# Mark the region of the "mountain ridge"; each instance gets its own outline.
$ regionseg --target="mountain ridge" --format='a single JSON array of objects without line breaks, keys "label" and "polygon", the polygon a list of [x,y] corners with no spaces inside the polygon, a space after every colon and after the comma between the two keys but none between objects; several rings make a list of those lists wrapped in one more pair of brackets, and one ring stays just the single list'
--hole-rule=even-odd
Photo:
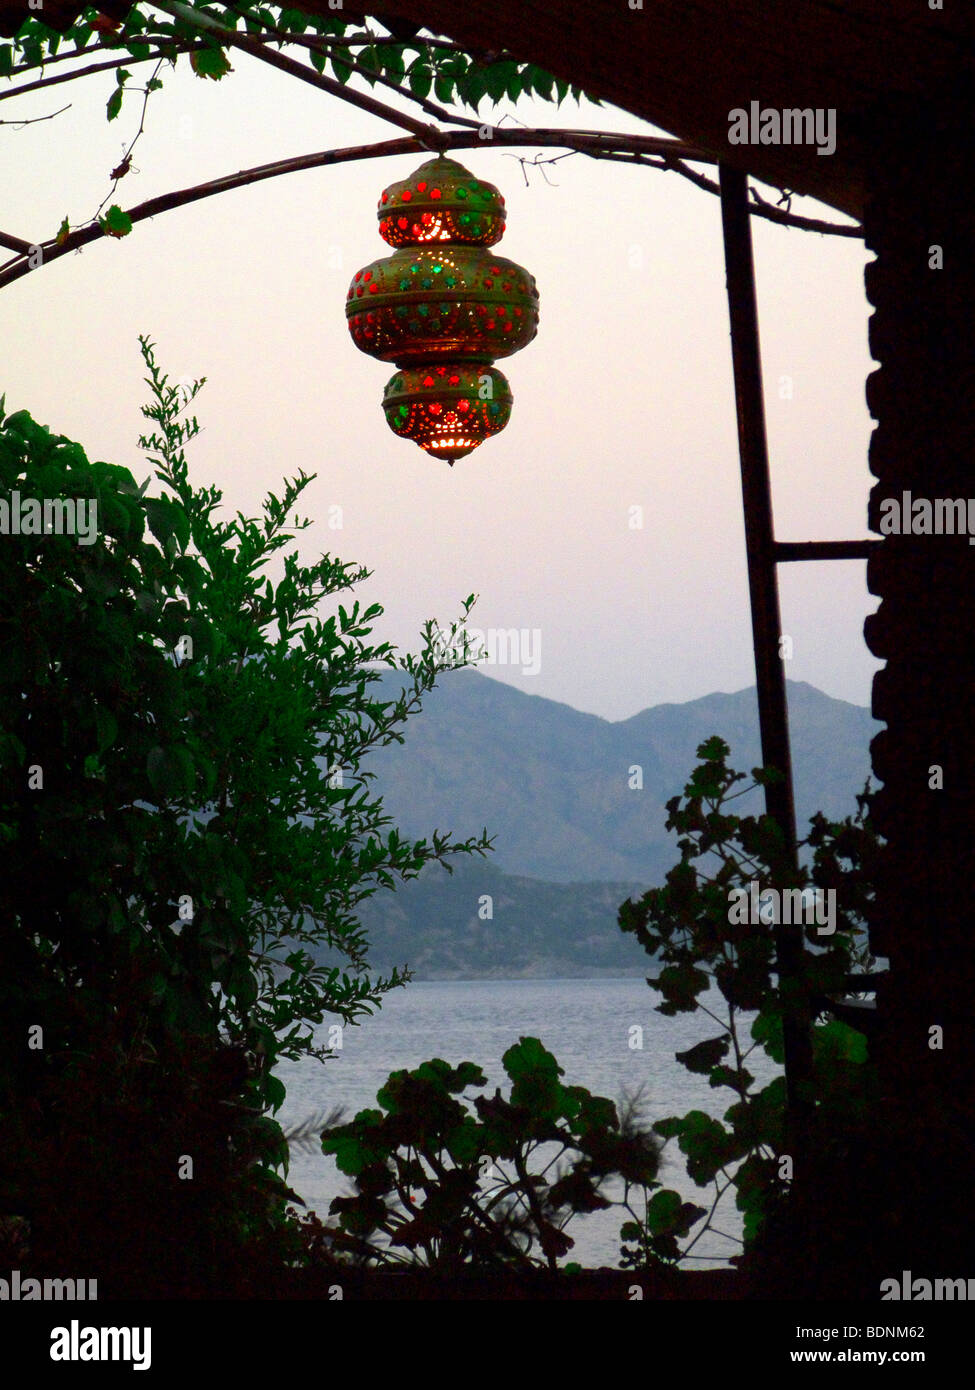
[{"label": "mountain ridge", "polygon": [[[428,835],[435,827],[463,838],[486,827],[496,837],[493,861],[504,873],[552,882],[656,882],[674,861],[673,842],[664,829],[665,801],[680,793],[696,761],[696,749],[709,735],[718,734],[731,746],[731,766],[747,773],[761,761],[755,688],[709,694],[687,702],[653,706],[617,722],[520,690],[472,670],[448,672],[404,728],[404,744],[378,751],[365,765],[377,775],[374,785],[401,831],[410,836]],[[855,796],[869,776],[869,743],[879,726],[866,708],[828,696],[805,681],[787,683],[800,835],[814,810],[838,818],[855,811]],[[403,684],[396,672],[386,672],[382,683],[390,693]],[[754,795],[739,802],[742,809],[759,810],[761,801]]]}]

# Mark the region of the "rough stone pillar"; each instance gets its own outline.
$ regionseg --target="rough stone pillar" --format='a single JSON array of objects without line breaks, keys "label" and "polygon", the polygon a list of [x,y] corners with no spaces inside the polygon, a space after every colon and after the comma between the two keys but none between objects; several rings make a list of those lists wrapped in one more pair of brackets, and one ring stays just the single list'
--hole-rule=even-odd
[{"label": "rough stone pillar", "polygon": [[[874,807],[875,826],[886,839],[871,935],[873,951],[890,959],[889,979],[877,994],[883,1031],[875,1046],[883,1096],[879,1165],[891,1174],[876,1215],[887,1233],[880,1245],[887,1257],[925,1277],[975,1275],[971,1214],[975,1161],[975,549],[966,535],[887,534],[868,564],[868,587],[882,602],[864,626],[867,645],[886,664],[874,679],[872,713],[887,726],[872,743],[873,770],[881,785]],[[879,533],[884,499],[950,499],[975,499],[975,200],[972,195],[975,101],[970,91],[929,104],[901,101],[877,113],[870,197],[865,219],[866,244],[877,256],[866,272],[871,353],[880,365],[867,380],[867,400],[876,424],[870,444],[870,528]]]}]

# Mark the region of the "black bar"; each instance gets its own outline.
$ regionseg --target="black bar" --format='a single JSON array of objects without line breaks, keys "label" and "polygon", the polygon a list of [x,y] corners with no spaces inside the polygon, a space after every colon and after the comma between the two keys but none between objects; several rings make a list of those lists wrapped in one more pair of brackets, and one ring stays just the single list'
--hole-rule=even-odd
[{"label": "black bar", "polygon": [[878,539],[866,539],[854,541],[803,542],[774,542],[773,551],[776,562],[828,560],[868,559],[870,555],[882,542]]},{"label": "black bar", "polygon": [[[785,840],[784,871],[797,868],[796,830],[785,676],[780,651],[781,631],[757,310],[746,175],[721,164],[719,176],[737,414],[748,573],[763,763],[780,771],[782,780],[765,788],[766,812],[780,824]],[[809,1011],[797,990],[795,1007],[786,1011],[783,1020],[790,1143],[799,1146],[811,1110],[805,1083],[812,1077],[812,1065]],[[779,923],[774,929],[780,987],[801,978],[803,949],[801,927]]]}]

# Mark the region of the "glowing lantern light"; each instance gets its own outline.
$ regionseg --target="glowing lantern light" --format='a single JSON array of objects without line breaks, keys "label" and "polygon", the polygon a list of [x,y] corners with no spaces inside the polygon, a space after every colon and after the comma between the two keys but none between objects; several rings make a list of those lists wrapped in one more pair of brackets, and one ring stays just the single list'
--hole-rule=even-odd
[{"label": "glowing lantern light", "polygon": [[508,382],[492,361],[516,352],[536,336],[538,321],[538,294],[533,277],[520,266],[488,251],[505,232],[504,200],[494,186],[477,180],[458,162],[441,156],[424,163],[409,179],[390,185],[381,196],[378,212],[380,233],[395,253],[356,272],[347,294],[346,313],[352,339],[361,350],[400,368],[387,384],[382,404],[391,430],[451,464],[507,425],[513,400]]}]

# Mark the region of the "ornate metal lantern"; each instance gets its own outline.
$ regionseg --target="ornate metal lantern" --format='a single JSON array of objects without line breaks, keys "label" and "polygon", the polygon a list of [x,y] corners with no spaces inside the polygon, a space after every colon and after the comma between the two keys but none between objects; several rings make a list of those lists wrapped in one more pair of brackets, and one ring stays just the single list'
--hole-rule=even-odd
[{"label": "ornate metal lantern", "polygon": [[505,231],[504,199],[493,185],[477,180],[458,162],[442,156],[425,162],[409,179],[389,185],[378,202],[379,233],[396,251],[356,272],[347,295],[346,314],[353,341],[362,350],[400,368],[385,387],[383,406],[390,429],[451,464],[506,426],[513,399],[505,376],[490,364],[519,350],[536,336],[538,321],[538,294],[533,277],[520,266],[489,251]]}]

